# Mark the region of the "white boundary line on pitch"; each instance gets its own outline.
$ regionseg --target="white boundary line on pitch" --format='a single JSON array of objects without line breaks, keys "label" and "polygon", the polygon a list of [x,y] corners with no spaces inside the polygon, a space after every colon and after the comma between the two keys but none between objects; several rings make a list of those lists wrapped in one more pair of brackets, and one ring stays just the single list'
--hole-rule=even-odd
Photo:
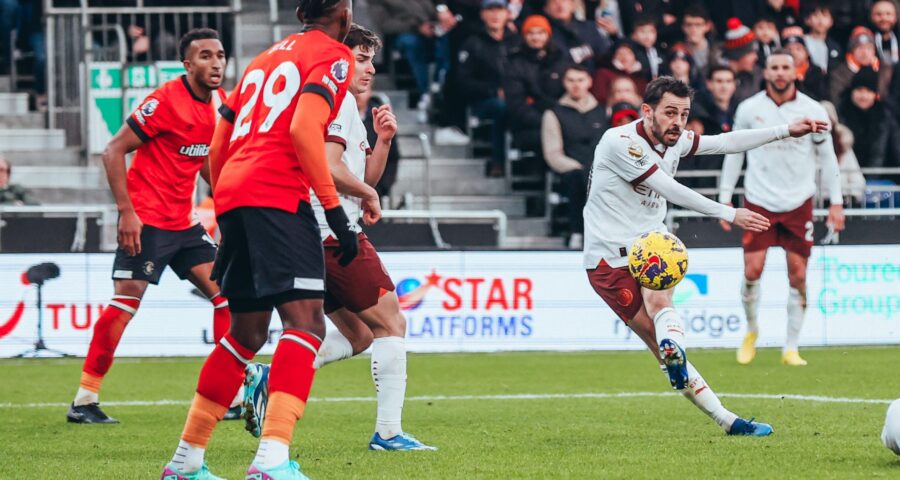
[{"label": "white boundary line on pitch", "polygon": [[[499,394],[495,395],[417,396],[406,397],[406,401],[456,401],[479,400],[537,400],[560,399],[605,399],[647,397],[673,397],[679,394],[672,392],[623,392],[621,393],[571,393],[549,394]],[[726,398],[805,401],[824,403],[868,404],[889,404],[894,400],[835,397],[808,395],[785,394],[719,393],[718,396]],[[186,400],[157,400],[155,401],[120,401],[104,402],[103,406],[185,406],[191,403]],[[49,403],[28,403],[24,404],[0,403],[0,409],[64,408],[70,405],[66,403]],[[345,402],[376,402],[376,397],[311,397],[310,402],[338,403]]]}]

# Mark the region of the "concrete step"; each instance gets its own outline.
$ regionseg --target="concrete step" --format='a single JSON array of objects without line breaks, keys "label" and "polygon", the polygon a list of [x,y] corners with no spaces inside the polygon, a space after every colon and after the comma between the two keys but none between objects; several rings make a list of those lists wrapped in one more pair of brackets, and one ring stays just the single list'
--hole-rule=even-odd
[{"label": "concrete step", "polygon": [[7,114],[11,115],[20,114],[28,113],[28,95],[25,93],[18,93],[2,92],[0,95],[0,114]]},{"label": "concrete step", "polygon": [[241,15],[241,21],[244,26],[251,25],[269,25],[269,13],[268,9],[258,9],[253,11],[242,10]]},{"label": "concrete step", "polygon": [[513,236],[507,235],[504,241],[504,248],[513,249],[542,249],[563,250],[567,248],[563,239],[558,237],[532,236]]},{"label": "concrete step", "polygon": [[530,218],[509,218],[507,225],[507,235],[516,237],[529,236],[545,236],[549,235],[550,227],[549,222],[542,217]]},{"label": "concrete step", "polygon": [[[431,201],[431,208],[435,210],[465,211],[480,210],[500,210],[510,217],[514,216],[523,217],[526,212],[525,198],[520,196],[510,195],[497,196],[495,195],[472,195],[470,196],[432,196]],[[416,209],[425,207],[425,201],[424,197],[416,196],[412,208]]]},{"label": "concrete step", "polygon": [[58,204],[99,205],[114,204],[114,200],[108,188],[62,188],[54,187],[52,188],[33,188],[31,190],[38,202],[42,204]]},{"label": "concrete step", "polygon": [[29,188],[73,188],[94,189],[103,188],[106,182],[105,175],[101,168],[96,166],[22,166],[14,168],[14,176],[15,182]]},{"label": "concrete step", "polygon": [[[503,195],[510,192],[504,178],[467,178],[457,180],[437,177],[432,179],[432,195]],[[427,188],[423,177],[415,179],[405,178],[396,182],[392,188],[392,192],[403,193],[407,192],[417,195],[424,195]]]},{"label": "concrete step", "polygon": [[422,149],[418,138],[405,136],[405,135],[414,134],[421,132],[428,134],[431,146],[432,157],[437,158],[464,159],[469,157],[469,149],[465,146],[440,146],[434,144],[434,133],[433,129],[430,125],[416,124],[398,124],[398,131],[403,136],[397,139],[398,146],[403,156],[420,156]]},{"label": "concrete step", "polygon": [[60,129],[10,129],[8,130],[0,130],[0,151],[12,151],[51,150],[62,149],[66,147],[65,132]]},{"label": "concrete step", "polygon": [[46,114],[38,112],[25,112],[27,113],[7,114],[0,114],[0,128],[5,129],[19,129],[23,128],[28,129],[42,129],[46,128]]},{"label": "concrete step", "polygon": [[3,152],[4,154],[14,165],[19,166],[78,166],[80,163],[80,153],[77,147],[70,147],[65,149],[55,150],[10,151]]},{"label": "concrete step", "polygon": [[[483,161],[458,158],[431,158],[430,163],[430,175],[433,180],[450,182],[474,179],[485,179],[484,173],[485,165]],[[400,161],[398,169],[398,181],[405,180],[423,182],[425,177],[425,161],[421,159],[413,159],[405,158]]]}]

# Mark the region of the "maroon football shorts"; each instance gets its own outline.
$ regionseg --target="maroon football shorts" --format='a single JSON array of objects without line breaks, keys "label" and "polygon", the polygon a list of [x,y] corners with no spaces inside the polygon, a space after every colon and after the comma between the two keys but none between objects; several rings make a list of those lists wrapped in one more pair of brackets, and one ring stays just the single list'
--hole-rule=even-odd
[{"label": "maroon football shorts", "polygon": [[627,267],[613,268],[602,260],[595,269],[587,269],[587,275],[591,285],[595,291],[620,318],[626,323],[635,317],[640,310],[643,302],[640,285],[636,279],[630,274]]},{"label": "maroon football shorts", "polygon": [[772,246],[780,246],[786,250],[807,258],[810,256],[813,243],[813,206],[812,197],[796,209],[786,212],[771,212],[746,200],[745,207],[750,210],[766,217],[770,221],[771,227],[766,232],[755,232],[745,231],[742,240],[742,245],[745,252],[752,252],[767,249]]},{"label": "maroon football shorts", "polygon": [[328,314],[341,308],[345,308],[354,313],[358,313],[376,305],[382,296],[387,293],[396,290],[392,281],[373,246],[364,233],[358,235],[359,252],[356,258],[345,267],[338,264],[339,257],[333,256],[337,250],[337,241],[330,237],[324,242],[325,264],[325,285],[324,312]]}]

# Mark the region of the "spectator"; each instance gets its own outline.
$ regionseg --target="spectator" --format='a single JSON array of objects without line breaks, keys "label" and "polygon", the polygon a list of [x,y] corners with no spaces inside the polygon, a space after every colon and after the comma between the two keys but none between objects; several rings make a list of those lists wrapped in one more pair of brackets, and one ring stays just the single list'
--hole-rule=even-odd
[{"label": "spectator", "polygon": [[724,54],[729,66],[735,74],[737,85],[735,96],[738,103],[760,91],[763,79],[762,70],[757,62],[758,58],[754,33],[736,18],[731,18],[728,23],[728,29],[725,35]]},{"label": "spectator", "polygon": [[437,126],[434,133],[434,144],[439,145],[449,145],[462,146],[470,143],[469,136],[460,129],[466,124],[467,105],[466,97],[458,81],[460,69],[459,52],[463,44],[471,37],[480,33],[484,27],[480,17],[481,0],[448,0],[442,3],[448,8],[440,8],[437,13],[438,25],[447,33],[450,54],[445,78],[454,80],[444,82],[438,95],[433,98],[433,103],[439,105],[434,119]]},{"label": "spectator", "polygon": [[841,45],[851,36],[852,32],[856,27],[866,23],[869,17],[870,13],[871,0],[854,0],[850,1],[844,0],[822,0],[830,5],[831,12],[834,22],[831,32],[832,37],[839,40]]},{"label": "spectator", "polygon": [[32,198],[31,192],[22,186],[10,183],[11,173],[11,163],[0,154],[0,204],[25,205],[35,205],[39,204]]},{"label": "spectator", "polygon": [[875,45],[880,61],[885,64],[896,65],[900,60],[900,46],[898,46],[898,38],[896,34],[897,20],[897,7],[894,0],[876,0],[871,7],[870,19],[875,37]]},{"label": "spectator", "polygon": [[765,68],[766,60],[772,51],[781,48],[780,40],[776,23],[772,17],[762,16],[753,24],[753,33],[757,40],[757,50],[758,62],[761,68]]},{"label": "spectator", "polygon": [[612,106],[611,110],[610,123],[610,128],[621,126],[635,121],[641,117],[638,111],[638,107],[631,103],[625,102],[619,102]]},{"label": "spectator", "polygon": [[431,82],[429,76],[429,67],[431,60],[435,60],[436,79],[442,79],[448,67],[449,50],[448,37],[445,36],[447,28],[436,21],[438,12],[431,0],[369,0],[369,7],[373,20],[383,34],[394,37],[394,47],[400,51],[409,64],[415,81],[419,110],[425,112],[430,105]]},{"label": "spectator", "polygon": [[[692,129],[696,134],[713,135],[730,132],[733,128],[734,116],[738,103],[735,96],[737,86],[734,72],[726,66],[714,66],[706,76],[705,88],[698,90],[695,100],[692,105],[691,113],[701,124],[703,130]],[[724,155],[705,155],[696,157],[689,166],[693,170],[708,170],[721,171]],[[697,188],[709,188],[717,186],[717,182],[714,176],[685,179],[685,184]]]},{"label": "spectator", "polygon": [[552,40],[559,50],[567,53],[572,62],[585,65],[592,70],[596,67],[597,59],[601,58],[606,54],[610,44],[609,40],[601,34],[593,23],[575,19],[575,0],[547,0],[544,11],[550,21],[553,32]]},{"label": "spectator", "polygon": [[858,202],[862,202],[865,196],[866,182],[861,170],[858,160],[853,150],[854,138],[852,131],[845,125],[839,122],[838,115],[833,104],[827,101],[820,102],[828,114],[832,129],[832,139],[836,155],[838,159],[842,181],[842,194],[846,197],[851,197]]},{"label": "spectator", "polygon": [[845,93],[854,76],[862,67],[871,67],[878,75],[878,87],[875,91],[884,98],[888,98],[892,72],[891,64],[882,64],[878,58],[874,42],[874,35],[868,28],[860,26],[854,30],[848,43],[847,54],[843,63],[830,72],[830,98],[840,112],[841,103],[846,97]]},{"label": "spectator", "polygon": [[705,6],[710,15],[717,32],[726,32],[729,28],[728,24],[732,18],[737,18],[745,25],[753,25],[762,13],[764,2],[760,0],[702,0]]},{"label": "spectator", "polygon": [[804,39],[812,62],[826,73],[841,63],[842,51],[838,42],[829,36],[829,32],[834,22],[830,7],[820,3],[814,3],[807,9],[804,20],[809,32]]},{"label": "spectator", "polygon": [[11,34],[16,26],[18,0],[0,0],[0,74],[4,74],[8,73],[9,61],[10,61],[9,54],[11,50],[10,45]]},{"label": "spectator", "polygon": [[508,76],[506,75],[504,88],[508,109],[510,129],[513,136],[513,145],[522,150],[532,152],[540,152],[540,132],[543,113],[557,102],[564,92],[562,78],[569,59],[550,42],[552,32],[548,19],[539,15],[532,15],[525,20],[521,29],[524,43],[511,54]]},{"label": "spectator", "polygon": [[663,67],[663,74],[671,76],[689,85],[695,89],[699,88],[699,76],[693,63],[693,59],[684,44],[677,43],[671,47],[666,57],[666,61]]},{"label": "spectator", "polygon": [[619,4],[617,0],[600,0],[595,10],[594,20],[598,31],[602,35],[611,43],[622,37],[623,27]]},{"label": "spectator", "polygon": [[631,77],[618,77],[611,84],[606,102],[608,115],[612,115],[613,106],[620,103],[627,103],[633,105],[641,105],[643,98],[642,91],[639,92],[635,82]]},{"label": "spectator", "polygon": [[684,43],[691,55],[695,65],[700,71],[705,72],[714,65],[723,64],[721,49],[710,40],[713,26],[708,13],[702,6],[696,5],[686,9],[682,22],[682,31],[684,35]]},{"label": "spectator", "polygon": [[507,53],[520,41],[514,33],[506,28],[509,14],[505,0],[482,0],[481,18],[484,26],[482,32],[471,37],[464,43],[459,53],[460,68],[458,80],[473,114],[480,119],[490,121],[491,139],[491,154],[486,170],[487,176],[500,177],[505,174],[506,150],[506,129],[507,111],[502,81],[507,68]]},{"label": "spectator", "polygon": [[656,48],[657,34],[657,29],[654,19],[648,15],[637,17],[634,24],[630,38],[634,43],[636,56],[642,67],[644,78],[648,82],[659,76],[659,70],[663,60],[660,53]]},{"label": "spectator", "polygon": [[900,152],[897,142],[900,137],[897,123],[880,100],[877,92],[879,79],[878,74],[870,67],[862,67],[852,78],[845,100],[838,106],[839,118],[853,133],[855,139],[853,150],[862,167],[893,167],[897,162],[893,161]]},{"label": "spectator", "polygon": [[[792,7],[788,6],[786,0],[766,0],[765,5],[762,11],[762,16],[770,18],[775,23],[775,36],[777,39],[777,32],[789,26],[797,25],[797,21],[796,17],[797,13]],[[795,5],[799,4],[799,1],[795,1],[791,4]]]},{"label": "spectator", "polygon": [[642,17],[649,18],[657,28],[658,36],[665,45],[678,40],[680,27],[679,19],[682,15],[686,1],[680,0],[623,0],[620,2],[623,25],[629,29],[626,33],[631,37],[638,18]]},{"label": "spectator", "polygon": [[797,75],[796,85],[801,92],[818,101],[826,100],[829,94],[827,77],[821,69],[815,65],[811,64],[805,43],[802,28],[798,26],[794,26],[783,29],[782,37],[782,43],[784,47],[793,57]]},{"label": "spectator", "polygon": [[43,14],[44,2],[34,2],[26,0],[20,0],[18,11],[17,38],[17,48],[30,51],[34,54],[33,61],[34,89],[36,96],[35,101],[38,111],[47,111],[46,62],[47,58],[43,24]]},{"label": "spectator", "polygon": [[591,91],[595,98],[602,104],[606,104],[611,85],[615,79],[622,77],[630,78],[636,86],[638,93],[642,95],[648,82],[644,74],[642,65],[638,62],[634,44],[627,40],[622,40],[614,47],[613,54],[606,65],[598,69],[594,76],[593,86]]},{"label": "spectator", "polygon": [[565,193],[569,200],[568,210],[571,235],[569,241],[569,248],[582,248],[584,228],[582,212],[585,204],[590,170],[596,146],[608,126],[605,110],[590,93],[592,79],[589,71],[583,66],[573,65],[566,70],[564,78],[565,94],[554,107],[544,113],[541,133],[544,157],[550,168],[560,175]]}]

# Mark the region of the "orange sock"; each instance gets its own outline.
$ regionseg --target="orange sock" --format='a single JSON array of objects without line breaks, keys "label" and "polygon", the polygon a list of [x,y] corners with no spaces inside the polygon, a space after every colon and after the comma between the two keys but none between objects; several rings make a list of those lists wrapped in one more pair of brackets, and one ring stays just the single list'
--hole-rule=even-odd
[{"label": "orange sock", "polygon": [[114,357],[114,353],[128,323],[137,311],[141,299],[134,297],[117,295],[112,297],[108,305],[103,311],[95,326],[88,352],[84,364],[80,385],[83,389],[94,392],[99,392],[103,378],[111,367]]},{"label": "orange sock", "polygon": [[229,304],[227,299],[219,293],[215,295],[211,298],[211,302],[214,306],[213,331],[214,342],[218,344],[221,338],[230,330],[231,322],[231,314],[229,308]]},{"label": "orange sock", "polygon": [[195,447],[205,449],[211,437],[213,431],[216,425],[224,416],[228,409],[228,407],[219,404],[204,397],[200,394],[196,393],[192,402],[184,428],[181,439]]},{"label": "orange sock", "polygon": [[296,422],[301,418],[308,398],[315,372],[313,365],[318,350],[321,345],[321,339],[307,332],[293,329],[285,329],[274,354],[270,374],[269,387],[270,395],[261,439],[277,440],[287,445],[291,443]]}]

